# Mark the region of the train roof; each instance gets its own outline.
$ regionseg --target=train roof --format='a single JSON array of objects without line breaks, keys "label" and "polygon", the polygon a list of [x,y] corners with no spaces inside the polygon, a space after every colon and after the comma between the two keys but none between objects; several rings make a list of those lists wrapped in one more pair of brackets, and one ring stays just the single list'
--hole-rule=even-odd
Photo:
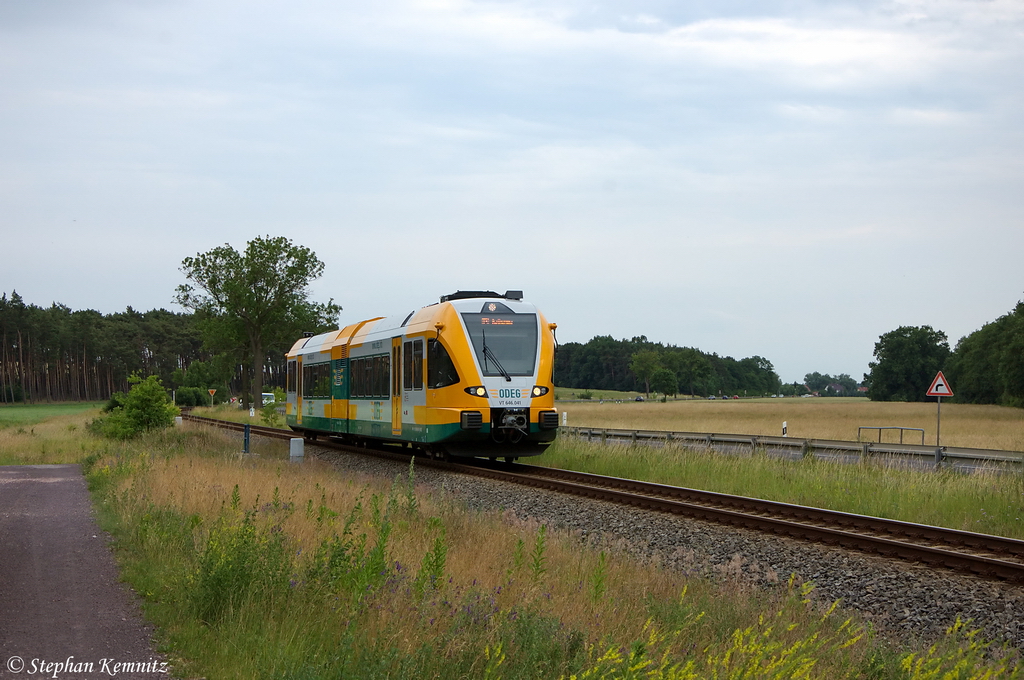
[{"label": "train roof", "polygon": [[402,315],[375,318],[348,325],[340,329],[299,339],[286,355],[291,356],[330,352],[332,347],[343,345],[357,346],[369,341],[393,337],[398,329],[405,328],[404,335],[428,332],[435,333],[435,323],[443,316],[446,309],[452,306],[459,314],[485,311],[481,300],[502,300],[499,304],[514,313],[533,313],[537,311],[532,303],[523,302],[523,291],[511,290],[503,294],[487,291],[457,291],[452,294],[441,296],[440,301]]}]

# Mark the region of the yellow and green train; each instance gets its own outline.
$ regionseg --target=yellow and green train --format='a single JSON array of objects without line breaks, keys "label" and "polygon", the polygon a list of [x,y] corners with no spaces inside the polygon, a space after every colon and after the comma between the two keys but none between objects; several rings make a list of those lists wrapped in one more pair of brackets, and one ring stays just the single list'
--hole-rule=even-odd
[{"label": "yellow and green train", "polygon": [[287,355],[286,420],[291,428],[309,438],[325,436],[351,442],[395,442],[423,450],[434,456],[478,456],[511,460],[542,453],[557,435],[558,414],[554,407],[553,375],[556,325],[548,322],[533,304],[523,301],[521,292],[461,291],[441,297],[440,302],[401,316],[369,319],[334,331],[297,340]]}]

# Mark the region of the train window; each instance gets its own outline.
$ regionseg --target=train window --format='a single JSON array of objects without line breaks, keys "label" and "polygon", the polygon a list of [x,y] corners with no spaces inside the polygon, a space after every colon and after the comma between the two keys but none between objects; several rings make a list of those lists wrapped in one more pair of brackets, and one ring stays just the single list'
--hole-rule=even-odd
[{"label": "train window", "polygon": [[457,384],[461,381],[457,370],[448,352],[439,340],[429,339],[428,344],[427,379],[427,384],[430,389],[436,389]]},{"label": "train window", "polygon": [[401,373],[398,369],[401,364],[401,346],[398,344],[392,344],[392,355],[391,364],[396,369],[392,372],[391,383],[391,395],[394,397],[400,395],[401,391]]},{"label": "train window", "polygon": [[331,377],[330,362],[303,366],[302,377],[302,393],[304,398],[331,398]]},{"label": "train window", "polygon": [[403,388],[410,391],[413,387],[413,353],[412,349],[413,343],[411,341],[403,343]]},{"label": "train window", "polygon": [[350,398],[387,398],[390,379],[390,370],[391,364],[389,355],[385,354],[368,357],[350,359],[349,368],[349,374],[351,382],[350,393]]},{"label": "train window", "polygon": [[417,339],[413,341],[413,348],[412,352],[413,356],[412,366],[413,380],[413,389],[418,390],[423,390],[423,339]]},{"label": "train window", "polygon": [[423,390],[423,339],[416,339],[403,343],[403,388],[406,390]]},{"label": "train window", "polygon": [[504,314],[500,313],[478,314],[463,312],[462,316],[474,348],[477,360],[485,376],[525,376],[532,375],[536,362],[538,342],[537,314]]},{"label": "train window", "polygon": [[366,382],[364,372],[365,360],[361,358],[349,360],[350,397],[355,398],[365,396],[366,388]]},{"label": "train window", "polygon": [[386,397],[389,393],[390,371],[389,372],[390,362],[388,354],[374,357],[374,388],[375,394]]},{"label": "train window", "polygon": [[296,370],[297,364],[296,360],[289,360],[287,366],[286,392],[291,393],[297,391],[296,378]]}]

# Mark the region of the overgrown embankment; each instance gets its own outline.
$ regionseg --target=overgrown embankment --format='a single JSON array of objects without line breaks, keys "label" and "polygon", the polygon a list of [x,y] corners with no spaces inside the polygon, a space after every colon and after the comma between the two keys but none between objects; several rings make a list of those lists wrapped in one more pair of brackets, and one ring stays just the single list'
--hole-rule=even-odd
[{"label": "overgrown embankment", "polygon": [[315,460],[294,466],[284,460],[284,443],[263,442],[255,458],[240,458],[233,438],[207,429],[186,427],[149,435],[88,459],[88,476],[105,523],[116,536],[125,575],[142,597],[182,675],[224,678],[357,677],[517,678],[558,677],[704,678],[709,677],[930,677],[938,669],[1008,670],[983,659],[984,646],[959,630],[941,647],[908,656],[876,647],[856,622],[811,606],[805,585],[795,583],[772,594],[694,579],[592,549],[535,523],[509,522],[498,514],[468,513],[442,494],[416,485],[414,470],[390,483],[374,478],[343,477]]}]

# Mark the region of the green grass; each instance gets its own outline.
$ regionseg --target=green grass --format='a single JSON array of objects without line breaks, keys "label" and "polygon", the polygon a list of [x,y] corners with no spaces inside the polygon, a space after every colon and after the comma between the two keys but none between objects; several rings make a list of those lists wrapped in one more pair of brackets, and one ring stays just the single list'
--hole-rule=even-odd
[{"label": "green grass", "polygon": [[678,447],[658,448],[639,446],[600,445],[561,435],[544,455],[534,460],[541,465],[765,499],[1024,539],[1024,473],[1002,474],[919,471],[885,466],[876,462],[853,464],[825,461],[811,457],[799,461],[783,460],[764,455],[726,454],[689,450]]},{"label": "green grass", "polygon": [[54,417],[77,414],[87,411],[100,408],[104,402],[80,402],[70,403],[42,404],[18,404],[0,405],[0,428],[32,425]]}]

